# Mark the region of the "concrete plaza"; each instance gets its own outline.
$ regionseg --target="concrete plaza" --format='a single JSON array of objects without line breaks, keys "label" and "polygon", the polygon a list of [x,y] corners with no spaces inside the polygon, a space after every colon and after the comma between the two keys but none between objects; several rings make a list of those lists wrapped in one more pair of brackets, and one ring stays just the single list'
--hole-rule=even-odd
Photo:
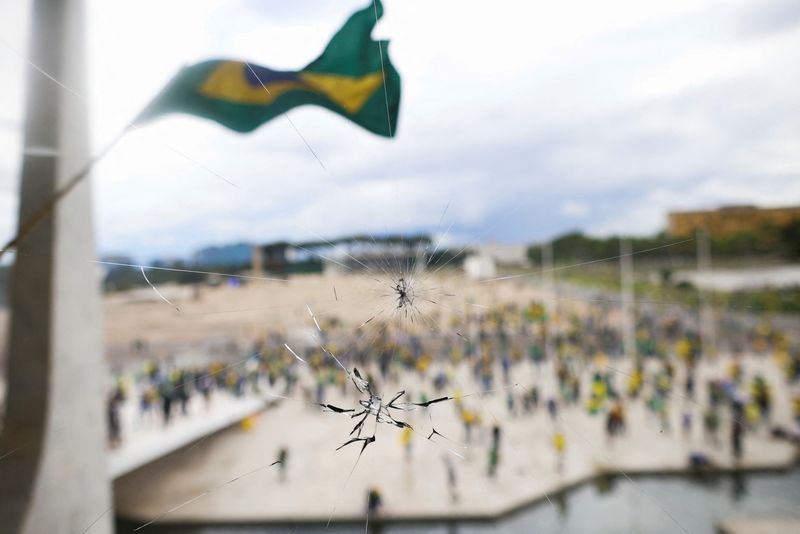
[{"label": "concrete plaza", "polygon": [[[723,414],[719,445],[704,440],[700,423],[705,406],[705,379],[723,375],[728,363],[724,358],[699,365],[697,400],[691,401],[677,393],[670,397],[670,428],[664,428],[640,400],[627,403],[627,433],[610,440],[605,435],[605,415],[589,415],[583,406],[565,407],[553,421],[541,404],[533,415],[511,415],[506,406],[507,392],[520,393],[525,386],[537,384],[545,400],[555,391],[552,369],[525,364],[513,377],[516,385],[489,395],[464,396],[463,403],[480,411],[481,424],[468,445],[452,402],[409,413],[408,422],[415,428],[409,460],[400,441],[401,430],[383,424],[377,428],[377,441],[368,447],[356,467],[360,443],[335,451],[346,440],[354,422],[348,416],[321,412],[302,399],[285,400],[260,414],[252,428],[235,427],[217,434],[188,450],[177,451],[117,481],[115,489],[118,515],[146,522],[211,489],[207,495],[162,517],[158,522],[221,523],[254,522],[325,522],[329,520],[363,521],[367,489],[379,487],[384,505],[380,513],[386,518],[492,517],[517,508],[603,473],[630,475],[638,473],[680,472],[687,469],[689,452],[704,452],[719,469],[767,469],[788,467],[797,455],[793,445],[770,438],[765,427],[745,434],[743,459],[735,463],[728,441],[729,415]],[[780,372],[769,357],[749,357],[744,360],[746,377],[759,371],[776,387],[773,423],[791,427],[791,409]],[[493,479],[487,475],[487,453],[493,425],[502,427],[499,470]],[[568,439],[563,470],[559,473],[551,438],[558,428]],[[462,394],[479,391],[466,367],[461,366],[455,381]],[[289,450],[285,478],[282,482],[278,466],[268,467],[282,446]],[[451,497],[444,457],[452,459],[457,479],[457,501]],[[657,499],[652,503],[663,511],[665,521],[680,520],[680,513]],[[685,411],[693,414],[694,425],[690,436],[681,433],[680,418]],[[355,403],[354,388],[349,388],[346,398],[332,397],[325,400],[345,407]],[[618,360],[611,364],[620,374],[628,372],[630,365]],[[427,439],[432,424],[446,438]],[[404,385],[397,384],[395,389],[409,389],[417,377],[407,376]],[[793,509],[791,498],[787,498],[787,514]]]}]

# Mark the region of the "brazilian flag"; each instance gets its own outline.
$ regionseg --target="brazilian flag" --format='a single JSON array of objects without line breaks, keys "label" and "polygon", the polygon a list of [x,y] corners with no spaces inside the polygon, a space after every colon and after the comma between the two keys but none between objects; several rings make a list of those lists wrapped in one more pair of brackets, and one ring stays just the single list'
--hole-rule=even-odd
[{"label": "brazilian flag", "polygon": [[377,135],[391,137],[395,134],[400,97],[400,77],[386,54],[388,41],[374,41],[370,33],[384,12],[380,0],[375,0],[369,6],[353,14],[333,37],[321,55],[300,71],[278,71],[246,62],[231,60],[210,60],[182,68],[177,74],[143,111],[134,122],[144,122],[168,113],[179,112],[208,118],[238,132],[249,132],[277,116],[297,106],[311,104],[324,107],[347,118]]}]

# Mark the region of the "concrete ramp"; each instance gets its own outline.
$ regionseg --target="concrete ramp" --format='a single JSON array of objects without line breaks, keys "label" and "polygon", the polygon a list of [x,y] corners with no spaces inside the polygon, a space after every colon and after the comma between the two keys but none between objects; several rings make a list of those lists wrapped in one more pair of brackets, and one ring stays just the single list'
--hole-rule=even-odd
[{"label": "concrete ramp", "polygon": [[265,408],[268,402],[262,398],[253,396],[239,398],[217,393],[213,397],[208,410],[201,398],[194,398],[190,404],[188,416],[177,414],[168,426],[159,421],[142,420],[135,412],[135,407],[128,405],[122,415],[123,423],[123,441],[121,447],[108,451],[107,468],[110,476],[115,479],[170,453],[183,448],[216,432],[235,424]]}]

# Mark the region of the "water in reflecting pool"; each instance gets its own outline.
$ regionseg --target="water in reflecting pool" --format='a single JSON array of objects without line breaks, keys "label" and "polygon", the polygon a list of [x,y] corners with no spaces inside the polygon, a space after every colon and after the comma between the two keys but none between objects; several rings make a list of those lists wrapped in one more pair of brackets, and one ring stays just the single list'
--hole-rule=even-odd
[{"label": "water in reflecting pool", "polygon": [[[370,525],[369,530],[376,534],[482,534],[486,533],[527,534],[533,532],[583,534],[628,533],[671,533],[687,531],[693,534],[714,534],[714,524],[721,519],[736,517],[800,517],[800,468],[783,473],[729,474],[699,478],[682,476],[647,476],[634,478],[632,482],[620,476],[601,479],[552,498],[552,504],[545,501],[531,506],[496,521],[465,521]],[[171,526],[153,525],[146,529],[151,534],[353,534],[365,532],[363,524],[332,524],[327,530],[324,525]],[[134,526],[127,523],[119,523],[118,533],[129,533]]]}]

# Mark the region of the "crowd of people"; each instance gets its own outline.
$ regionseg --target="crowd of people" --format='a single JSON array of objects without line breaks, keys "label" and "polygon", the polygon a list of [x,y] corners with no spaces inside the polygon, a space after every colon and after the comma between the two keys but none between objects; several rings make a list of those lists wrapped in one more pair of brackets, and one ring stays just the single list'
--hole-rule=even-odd
[{"label": "crowd of people", "polygon": [[[614,303],[593,302],[577,308],[548,310],[540,301],[525,306],[509,305],[460,314],[429,313],[428,321],[402,325],[375,322],[369,331],[357,331],[332,317],[321,324],[318,341],[287,350],[287,335],[273,332],[253,344],[237,361],[184,368],[151,361],[135,376],[118,377],[108,397],[109,440],[113,447],[121,443],[120,406],[129,399],[137,401],[139,423],[169,425],[175,416],[186,416],[191,397],[200,396],[208,406],[219,391],[232,395],[279,393],[281,397],[301,399],[311,406],[325,404],[330,396],[358,396],[342,367],[359,368],[376,390],[390,392],[403,389],[411,402],[425,403],[432,398],[447,396],[463,429],[463,443],[486,446],[486,475],[494,478],[502,462],[503,420],[486,417],[476,395],[457,379],[465,368],[481,395],[502,395],[509,419],[522,419],[545,409],[552,422],[550,431],[555,470],[563,472],[569,443],[560,417],[564,409],[579,409],[593,417],[602,417],[609,445],[627,435],[630,408],[638,404],[644,406],[661,433],[674,433],[675,420],[687,440],[701,424],[704,441],[715,446],[727,442],[731,454],[738,460],[744,453],[744,433],[769,428],[776,387],[790,391],[796,422],[800,426],[800,346],[785,333],[767,323],[747,317],[723,316],[717,323],[721,346],[704,348],[696,329],[696,315],[678,306],[638,310],[635,358],[622,359],[622,336]],[[774,360],[783,371],[788,387],[747,368],[740,356],[746,352]],[[698,373],[700,363],[721,353],[732,355],[728,368],[711,375]],[[456,472],[451,461],[445,461],[450,496],[457,501]],[[405,428],[398,437],[407,460],[412,459],[412,433]],[[524,382],[521,368],[543,369],[536,382]]]},{"label": "crowd of people", "polygon": [[[694,314],[678,308],[640,312],[636,332],[636,355],[629,371],[621,371],[622,336],[610,305],[587,306],[580,312],[560,313],[558,318],[549,317],[543,305],[535,302],[524,308],[509,305],[485,312],[453,317],[446,327],[423,330],[419,335],[400,334],[392,337],[385,328],[368,350],[356,349],[351,356],[362,368],[375,369],[378,383],[401,384],[401,376],[410,373],[417,375],[416,384],[429,384],[416,393],[422,403],[431,395],[452,394],[457,415],[463,425],[463,441],[470,445],[477,433],[490,436],[487,446],[487,475],[494,476],[501,460],[499,443],[502,430],[497,421],[484,420],[481,407],[462,398],[463,390],[453,379],[456,366],[468,365],[475,383],[485,392],[504,391],[508,415],[513,418],[534,414],[542,403],[553,421],[553,446],[558,470],[562,470],[568,438],[559,421],[559,410],[577,406],[594,416],[603,417],[609,443],[626,435],[628,408],[637,402],[643,404],[663,433],[674,433],[676,421],[687,440],[700,423],[706,442],[716,445],[726,441],[735,460],[742,458],[744,432],[770,428],[774,392],[767,377],[754,370],[747,373],[742,355],[746,353],[772,359],[783,371],[787,389],[793,396],[794,416],[800,425],[798,386],[800,367],[800,346],[785,333],[765,322],[757,322],[747,317],[724,316],[717,325],[723,345],[703,350]],[[541,365],[550,362],[556,389],[543,399],[542,385],[547,379],[520,387],[504,387],[516,383],[517,371],[526,362]],[[697,370],[702,358],[712,361],[722,352],[731,355],[728,369],[700,375]],[[317,388],[320,397],[324,397],[327,371],[337,371],[319,352],[320,372]]]},{"label": "crowd of people", "polygon": [[206,365],[179,366],[171,362],[161,362],[151,359],[146,360],[138,371],[126,374],[115,373],[106,404],[109,445],[113,448],[120,446],[123,438],[122,409],[126,402],[135,403],[136,415],[134,425],[136,429],[168,426],[178,417],[190,417],[192,398],[200,398],[205,412],[211,407],[214,395],[222,393],[235,397],[242,397],[248,394],[260,395],[266,377],[271,376],[263,369],[267,366],[259,353],[253,352],[233,364],[216,361]]}]

